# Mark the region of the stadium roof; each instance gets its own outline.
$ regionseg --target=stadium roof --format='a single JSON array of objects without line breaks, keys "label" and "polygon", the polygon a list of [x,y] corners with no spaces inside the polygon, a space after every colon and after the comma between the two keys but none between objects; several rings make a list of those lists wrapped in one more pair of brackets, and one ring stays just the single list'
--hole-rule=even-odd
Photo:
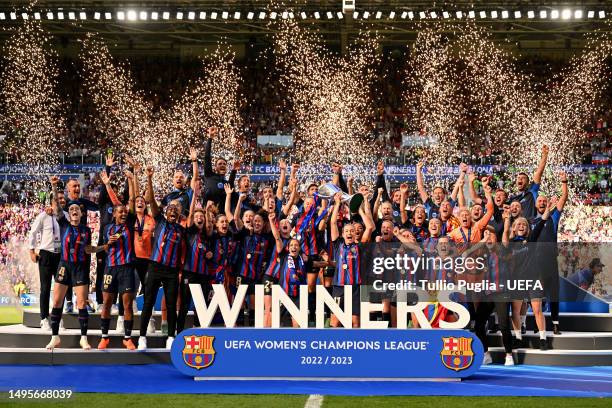
[{"label": "stadium roof", "polygon": [[177,55],[198,54],[209,45],[224,41],[244,50],[246,44],[267,46],[273,29],[272,20],[292,17],[313,24],[330,43],[341,47],[362,29],[376,30],[382,37],[382,45],[401,46],[414,42],[418,28],[433,21],[461,22],[470,19],[489,28],[496,40],[508,47],[520,49],[522,53],[533,53],[565,56],[583,47],[586,35],[600,30],[611,36],[612,2],[603,0],[568,2],[530,1],[467,1],[457,0],[447,7],[431,1],[381,0],[355,0],[355,10],[342,12],[342,0],[326,1],[287,1],[292,7],[271,6],[269,1],[237,0],[215,1],[211,0],[189,1],[98,1],[94,0],[76,1],[46,0],[28,9],[22,5],[15,7],[16,2],[0,0],[0,26],[9,30],[0,30],[0,42],[26,18],[39,19],[68,55],[78,47],[77,40],[87,32],[97,32],[116,45],[114,53]]}]

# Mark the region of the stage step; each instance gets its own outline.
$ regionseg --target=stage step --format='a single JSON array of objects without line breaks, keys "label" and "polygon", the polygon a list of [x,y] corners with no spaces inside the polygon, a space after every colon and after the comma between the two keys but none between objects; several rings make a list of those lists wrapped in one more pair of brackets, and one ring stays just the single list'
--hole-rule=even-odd
[{"label": "stage step", "polygon": [[170,352],[164,348],[152,348],[145,351],[131,351],[124,349],[116,349],[100,350],[94,349],[87,351],[76,349],[58,349],[51,351],[45,349],[19,348],[0,348],[0,365],[62,365],[66,364],[77,365],[115,365],[119,364],[132,365],[170,363]]},{"label": "stage step", "polygon": [[[551,332],[547,332],[547,343],[549,349],[582,350],[603,350],[612,349],[612,333],[592,332],[573,332],[565,331],[559,335],[555,335]],[[539,349],[539,334],[535,334],[531,331],[523,336],[523,343],[525,348],[534,349]],[[503,347],[501,332],[493,334],[488,334],[487,338],[489,347]]]},{"label": "stage step", "polygon": [[[24,309],[23,314],[23,325],[27,327],[36,328],[40,328],[40,318],[39,311],[35,309]],[[67,314],[65,313],[61,315],[66,329],[79,329],[78,314],[74,313]],[[100,329],[101,320],[99,313],[90,313],[88,325],[90,329]],[[161,312],[154,312],[152,317],[155,321],[156,327],[159,331],[161,324]],[[189,312],[186,321],[186,327],[193,327],[194,317],[193,312]],[[140,311],[134,315],[134,328],[137,330],[140,324]],[[116,327],[117,315],[111,315],[111,320],[110,327],[113,331]]]},{"label": "stage step", "polygon": [[[612,332],[612,313],[560,313],[559,320],[561,331],[582,332]],[[526,325],[528,330],[533,331],[536,327],[535,320],[532,314],[527,314]],[[553,327],[550,317],[550,313],[544,313],[546,320],[546,327],[548,331],[552,331]]]},{"label": "stage step", "polygon": [[[515,364],[537,365],[548,366],[608,366],[612,365],[612,350],[562,350],[564,349],[542,351],[533,349],[518,349],[513,351],[514,360]],[[505,352],[503,348],[499,347],[493,347],[488,349],[492,356],[493,362],[497,364],[504,364]]]},{"label": "stage step", "polygon": [[[44,331],[39,328],[32,328],[21,325],[12,325],[8,326],[0,326],[0,348],[45,348],[51,337],[50,331]],[[60,331],[61,349],[80,349],[79,342],[81,334],[79,329],[65,329]],[[162,336],[161,332],[158,329],[155,334],[147,336],[147,345],[151,348],[164,348],[166,343],[166,336]],[[113,330],[109,330],[110,348],[123,349],[122,341],[124,336]],[[97,347],[101,336],[101,330],[88,330],[88,341],[93,348]],[[135,329],[132,333],[133,340],[135,344],[140,331]]]}]

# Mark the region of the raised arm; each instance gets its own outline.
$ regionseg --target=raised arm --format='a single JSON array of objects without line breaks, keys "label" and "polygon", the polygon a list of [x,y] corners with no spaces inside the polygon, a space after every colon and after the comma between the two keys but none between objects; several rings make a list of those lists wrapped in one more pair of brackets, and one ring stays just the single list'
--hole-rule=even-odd
[{"label": "raised arm", "polygon": [[151,215],[155,218],[160,214],[160,210],[155,198],[154,193],[153,184],[152,180],[154,172],[153,167],[148,166],[146,170],[147,180],[147,188],[145,200],[149,203],[151,210]]},{"label": "raised arm", "polygon": [[504,221],[504,228],[502,236],[502,244],[506,247],[508,247],[510,240],[509,238],[510,234],[511,223],[510,218],[510,213],[508,209],[505,209],[502,214],[502,217]]},{"label": "raised arm", "polygon": [[191,227],[193,224],[193,217],[195,210],[197,199],[199,195],[199,188],[196,184],[196,188],[194,188],[190,204],[189,213],[187,223],[188,227]]},{"label": "raised arm", "polygon": [[383,189],[382,188],[378,188],[374,205],[372,212],[374,221],[378,221],[378,212],[381,202],[381,197],[383,193]]},{"label": "raised arm", "polygon": [[286,180],[286,176],[287,164],[285,160],[284,159],[280,159],[278,164],[280,171],[280,173],[276,191],[276,198],[280,200],[284,199],[283,198],[283,191]]},{"label": "raised arm", "polygon": [[[233,190],[232,186],[231,186],[227,183],[224,184],[225,195],[224,212],[228,221],[228,223],[235,218],[231,210],[231,198]],[[240,206],[240,203],[238,203],[237,206]]]},{"label": "raised arm", "polygon": [[[241,215],[243,201],[244,203],[245,199],[246,201],[247,195],[242,193],[238,193],[239,195],[235,210],[234,211],[233,217],[237,230],[241,230],[244,226],[244,225],[241,218],[242,214]],[[226,202],[226,211],[227,209],[227,200]]]},{"label": "raised arm", "polygon": [[420,196],[423,203],[425,203],[429,197],[425,189],[424,181],[422,171],[424,163],[421,161],[419,161],[416,166],[416,170],[417,188]]},{"label": "raised arm", "polygon": [[192,164],[192,176],[190,185],[191,189],[195,191],[198,179],[199,179],[199,175],[198,156],[198,151],[193,147],[191,147],[189,152],[190,160]]},{"label": "raised arm", "polygon": [[561,184],[561,191],[562,189],[561,195],[556,205],[557,205],[557,209],[560,213],[563,210],[568,198],[569,193],[568,186],[568,180],[566,172],[561,172],[559,176]]},{"label": "raised arm", "polygon": [[454,200],[457,200],[458,203],[460,208],[465,207],[466,207],[466,201],[464,191],[464,178],[459,178],[461,179],[458,179],[454,186],[453,193],[457,192],[456,198],[450,197]]},{"label": "raised arm", "polygon": [[493,215],[494,211],[494,206],[492,194],[492,189],[490,185],[489,186],[488,181],[484,185],[485,197],[487,201],[486,206],[486,211],[481,219],[477,222],[477,226],[480,230],[484,230],[488,224]]},{"label": "raised arm", "polygon": [[365,225],[365,229],[361,241],[363,243],[369,242],[372,234],[376,227],[372,217],[369,202],[365,199],[359,209],[359,213]]},{"label": "raised arm", "polygon": [[465,163],[461,163],[459,167],[459,174],[456,182],[451,193],[451,200],[456,201],[459,193],[460,187],[463,187],[464,178],[467,171],[467,166]]},{"label": "raised arm", "polygon": [[402,224],[405,224],[408,220],[408,215],[406,210],[406,206],[408,191],[408,186],[405,182],[400,185],[400,192],[401,196],[400,201],[400,212],[401,220]]},{"label": "raised arm", "polygon": [[545,169],[549,151],[549,147],[545,144],[542,148],[542,151],[541,158],[538,165],[533,175],[533,179],[534,183],[539,184],[541,184],[542,175],[543,175]]},{"label": "raised arm", "polygon": [[215,204],[213,202],[209,200],[206,204],[206,211],[205,215],[206,225],[206,234],[209,238],[212,234],[214,229],[214,217],[213,213],[212,208]]},{"label": "raised arm", "polygon": [[134,174],[128,170],[125,170],[124,173],[128,182],[128,192],[129,190],[128,207],[129,211],[133,214],[135,213],[135,200],[136,196],[135,191]]},{"label": "raised arm", "polygon": [[100,174],[100,178],[104,185],[109,198],[114,207],[121,204],[121,202],[116,195],[110,184],[110,179],[107,173],[103,170]]},{"label": "raised arm", "polygon": [[286,204],[282,207],[282,212],[286,215],[284,216],[288,216],[297,198],[297,179],[293,178],[291,178],[289,183],[289,187],[291,192],[288,200]]},{"label": "raised arm", "polygon": [[205,146],[204,163],[204,177],[210,177],[214,175],[212,164],[212,138],[215,133],[214,128],[208,128],[208,135]]},{"label": "raised arm", "polygon": [[271,232],[275,240],[276,249],[279,254],[284,248],[284,246],[281,238],[280,233],[276,225],[276,215],[272,212],[271,211],[268,215],[269,224],[270,226]]},{"label": "raised arm", "polygon": [[53,177],[50,177],[50,181],[52,189],[52,206],[54,213],[58,219],[62,218],[64,216],[63,211],[59,202],[57,198],[57,185],[60,181],[59,177],[55,176],[51,176]]},{"label": "raised arm", "polygon": [[472,172],[468,172],[468,181],[469,183],[468,188],[470,196],[470,198],[475,204],[479,204],[482,205],[482,198],[478,196],[474,184],[477,178],[476,174]]},{"label": "raised arm", "polygon": [[382,196],[382,200],[387,201],[392,201],[387,190],[384,174],[385,169],[383,160],[379,160],[376,167],[377,171],[376,189],[382,189],[382,194],[379,198],[379,200]]},{"label": "raised arm", "polygon": [[331,237],[332,242],[336,240],[340,235],[337,224],[339,210],[341,203],[341,193],[336,193],[334,196],[334,204],[331,217],[330,231]]}]

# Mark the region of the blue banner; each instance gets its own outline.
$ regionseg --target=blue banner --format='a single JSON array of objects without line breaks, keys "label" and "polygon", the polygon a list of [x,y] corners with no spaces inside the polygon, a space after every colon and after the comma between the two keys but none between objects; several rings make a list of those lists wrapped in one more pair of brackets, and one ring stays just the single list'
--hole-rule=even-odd
[{"label": "blue banner", "polygon": [[474,333],[462,330],[429,330],[419,329],[397,330],[337,329],[289,329],[217,328],[193,328],[181,332],[173,342],[171,353],[172,362],[179,371],[188,376],[215,379],[247,378],[252,379],[283,378],[336,379],[356,378],[373,379],[392,378],[396,379],[429,378],[457,379],[467,377],[475,373],[481,365],[484,353],[482,345]]}]

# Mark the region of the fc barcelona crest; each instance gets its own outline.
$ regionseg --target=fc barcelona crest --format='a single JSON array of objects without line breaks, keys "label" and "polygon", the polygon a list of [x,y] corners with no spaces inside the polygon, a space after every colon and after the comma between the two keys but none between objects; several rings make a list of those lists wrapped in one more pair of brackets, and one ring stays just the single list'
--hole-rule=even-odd
[{"label": "fc barcelona crest", "polygon": [[197,370],[209,367],[213,364],[216,352],[213,344],[215,337],[213,336],[195,336],[184,336],[185,345],[182,352],[184,361],[187,366],[197,369]]},{"label": "fc barcelona crest", "polygon": [[457,338],[455,337],[442,337],[443,343],[443,348],[440,354],[444,366],[452,370],[457,371],[463,370],[470,367],[474,359],[474,354],[472,348],[472,338],[462,337]]}]

